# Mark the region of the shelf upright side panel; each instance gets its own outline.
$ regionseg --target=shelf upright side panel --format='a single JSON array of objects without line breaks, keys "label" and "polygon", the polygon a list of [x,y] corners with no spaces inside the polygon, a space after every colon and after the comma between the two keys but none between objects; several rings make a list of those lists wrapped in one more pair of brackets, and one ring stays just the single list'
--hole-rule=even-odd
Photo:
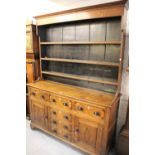
[{"label": "shelf upright side panel", "polygon": [[121,42],[120,55],[120,62],[119,66],[118,70],[119,68],[118,75],[118,90],[120,93],[121,86],[122,72],[123,67],[123,63],[124,53],[123,55],[124,51],[124,44],[125,40],[124,36],[124,32],[122,29],[121,36]]},{"label": "shelf upright side panel", "polygon": [[42,80],[42,67],[41,54],[42,51],[41,50],[40,37],[39,35],[39,53],[40,65],[40,77]]}]

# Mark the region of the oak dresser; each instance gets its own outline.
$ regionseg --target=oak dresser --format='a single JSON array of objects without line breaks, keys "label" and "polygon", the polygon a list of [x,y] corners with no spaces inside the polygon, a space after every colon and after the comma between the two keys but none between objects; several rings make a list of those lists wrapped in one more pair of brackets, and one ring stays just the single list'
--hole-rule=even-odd
[{"label": "oak dresser", "polygon": [[120,98],[120,89],[122,66],[123,59],[124,35],[123,31],[121,27],[123,19],[124,4],[120,2],[106,4],[87,7],[43,15],[35,17],[37,26],[37,33],[39,37],[40,55],[40,72],[41,80],[28,84],[31,121],[31,129],[39,129],[85,152],[89,154],[100,155],[105,155],[107,154],[114,134],[116,122],[118,105]]}]

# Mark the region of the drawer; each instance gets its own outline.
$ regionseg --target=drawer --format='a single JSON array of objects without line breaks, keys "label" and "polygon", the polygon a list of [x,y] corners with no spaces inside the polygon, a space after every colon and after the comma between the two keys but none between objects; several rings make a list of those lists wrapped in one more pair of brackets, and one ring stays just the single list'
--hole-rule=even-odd
[{"label": "drawer", "polygon": [[63,138],[66,140],[72,141],[71,140],[71,134],[69,133],[62,133],[61,136]]},{"label": "drawer", "polygon": [[58,127],[54,126],[52,126],[51,131],[53,134],[60,135],[60,132]]},{"label": "drawer", "polygon": [[30,91],[30,97],[33,97],[42,101],[49,101],[49,94],[47,92],[39,90],[40,89],[31,88]]},{"label": "drawer", "polygon": [[75,102],[74,106],[74,110],[79,112],[86,113],[87,113],[87,105],[86,105],[83,103]]},{"label": "drawer", "polygon": [[69,123],[61,123],[60,126],[61,130],[65,131],[63,132],[68,132],[72,131],[72,125]]},{"label": "drawer", "polygon": [[92,116],[96,118],[104,118],[104,109],[100,108],[97,108],[93,106],[89,106],[83,103],[79,102],[75,102],[73,110],[74,108],[74,110],[85,114],[89,114],[87,115]]},{"label": "drawer", "polygon": [[57,119],[58,117],[58,110],[54,109],[50,109],[48,112],[49,117],[53,120],[53,119]]},{"label": "drawer", "polygon": [[60,116],[60,120],[62,120],[62,122],[68,123],[66,122],[71,123],[72,119],[72,115],[70,113],[66,113],[66,112],[61,111],[59,112]]},{"label": "drawer", "polygon": [[64,108],[67,109],[71,109],[72,108],[72,104],[71,100],[64,98],[60,97],[59,101],[59,105]]},{"label": "drawer", "polygon": [[92,116],[94,117],[103,119],[104,117],[105,112],[104,109],[94,107],[90,106],[88,106],[87,109],[87,113]]},{"label": "drawer", "polygon": [[51,122],[51,126],[58,126],[59,124],[59,123],[57,119],[51,119],[50,124]]},{"label": "drawer", "polygon": [[50,95],[49,99],[51,104],[58,105],[58,104],[60,101],[59,102],[60,98],[58,96],[51,94]]}]

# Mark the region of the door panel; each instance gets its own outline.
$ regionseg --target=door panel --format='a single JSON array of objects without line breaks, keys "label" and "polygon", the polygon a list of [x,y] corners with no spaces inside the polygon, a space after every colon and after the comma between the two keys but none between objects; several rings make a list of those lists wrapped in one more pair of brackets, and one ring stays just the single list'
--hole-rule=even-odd
[{"label": "door panel", "polygon": [[98,136],[98,129],[99,125],[97,123],[87,120],[82,119],[77,117],[75,117],[75,121],[74,124],[75,122],[74,131],[74,142],[81,146],[90,150],[91,151],[93,150],[94,151],[96,150],[97,138],[98,138],[97,134]]},{"label": "door panel", "polygon": [[44,103],[42,102],[36,101],[31,99],[31,121],[36,124],[42,127],[45,127],[45,118],[44,115],[45,117],[45,112]]}]

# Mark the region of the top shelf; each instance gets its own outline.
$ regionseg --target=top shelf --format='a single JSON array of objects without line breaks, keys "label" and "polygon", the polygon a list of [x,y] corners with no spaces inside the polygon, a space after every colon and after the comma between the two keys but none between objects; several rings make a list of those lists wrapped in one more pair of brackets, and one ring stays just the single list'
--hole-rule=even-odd
[{"label": "top shelf", "polygon": [[86,45],[84,44],[88,45],[87,44],[102,45],[106,44],[111,45],[119,45],[122,43],[118,41],[106,41],[104,42],[40,42],[41,45],[63,45],[61,44],[66,45],[71,44],[75,45],[79,45],[83,44]]}]

